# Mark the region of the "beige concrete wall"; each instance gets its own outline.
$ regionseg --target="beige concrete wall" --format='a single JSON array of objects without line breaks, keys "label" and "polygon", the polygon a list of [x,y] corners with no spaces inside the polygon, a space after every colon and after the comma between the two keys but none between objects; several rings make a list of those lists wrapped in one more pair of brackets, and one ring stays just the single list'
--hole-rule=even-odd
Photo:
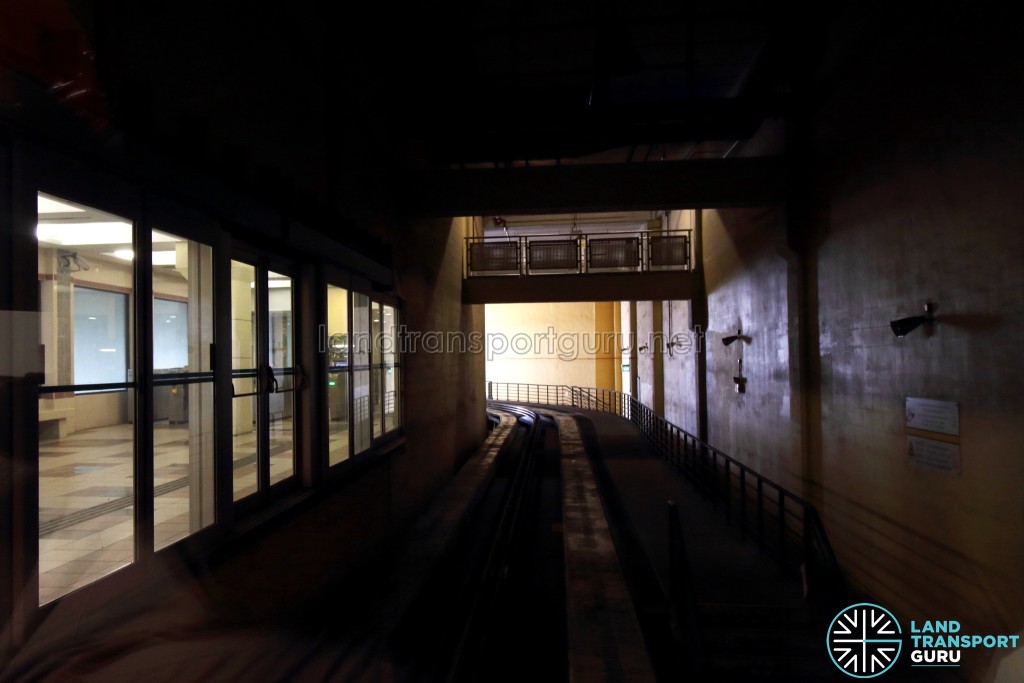
[{"label": "beige concrete wall", "polygon": [[616,334],[615,304],[611,302],[587,303],[487,304],[485,308],[488,356],[486,374],[488,381],[539,384],[556,384],[616,389],[616,374],[621,373],[621,336]]},{"label": "beige concrete wall", "polygon": [[[814,240],[820,245],[812,265],[820,355],[820,444],[813,444],[821,471],[823,508],[839,555],[856,583],[911,619],[941,614],[960,619],[966,632],[1022,631],[1024,623],[1024,503],[1024,464],[1020,444],[1024,442],[1024,372],[1019,341],[1024,333],[1024,194],[1024,118],[1019,102],[1020,55],[1014,50],[1014,68],[980,67],[1006,64],[1011,48],[995,37],[1004,30],[997,25],[973,26],[930,14],[908,44],[893,31],[881,36],[880,50],[851,60],[851,77],[823,109],[817,146],[825,151],[817,172],[825,180]],[[960,403],[960,473],[931,470],[907,462],[903,402],[910,395]],[[931,331],[919,330],[899,341],[888,328],[890,319],[919,314],[925,301],[936,302],[940,323]],[[865,106],[880,80],[890,84],[884,107]],[[965,654],[967,671],[976,679],[985,653]],[[1006,93],[1017,92],[1016,106],[1007,106]],[[983,35],[990,39],[963,44],[965,37]]]},{"label": "beige concrete wall", "polygon": [[[406,451],[393,457],[391,464],[391,507],[394,520],[400,522],[410,520],[449,477],[465,456],[475,450],[486,435],[483,351],[461,350],[455,347],[435,351],[421,343],[403,356],[403,381],[405,385],[404,427],[408,438]],[[482,337],[484,329],[483,306],[463,304],[461,297],[464,238],[473,228],[473,219],[459,218],[414,222],[394,245],[398,295],[404,299],[403,322],[409,332],[453,334],[461,338]]]},{"label": "beige concrete wall", "polygon": [[622,392],[631,395],[635,392],[633,379],[637,370],[636,365],[637,361],[636,342],[637,337],[635,316],[633,312],[634,304],[628,301],[621,301],[619,305],[620,328],[623,334],[623,343],[620,348],[628,350],[622,352],[622,365],[628,369],[621,373]]},{"label": "beige concrete wall", "polygon": [[[800,443],[799,403],[794,401],[790,375],[790,358],[797,342],[797,334],[791,335],[784,213],[779,209],[747,209],[739,210],[704,211],[704,264],[709,314],[707,342],[708,441],[788,489],[801,492],[803,476]],[[736,335],[742,328],[742,338],[726,347],[721,341],[724,336]],[[736,392],[741,358],[745,393]]]},{"label": "beige concrete wall", "polygon": [[696,381],[698,344],[703,344],[705,340],[698,337],[695,331],[691,329],[691,310],[690,303],[686,301],[665,301],[662,305],[666,340],[678,342],[663,359],[664,393],[664,417],[670,422],[695,435],[699,434],[697,387]]},{"label": "beige concrete wall", "polygon": [[[813,156],[804,157],[806,183],[797,188],[810,210],[796,221],[781,208],[705,211],[705,261],[710,323],[707,382],[710,442],[781,483],[802,491],[818,505],[844,571],[853,586],[894,611],[905,625],[912,619],[958,619],[970,633],[1020,633],[1024,628],[1024,497],[1020,493],[1024,470],[1019,444],[1024,443],[1024,369],[1017,342],[1024,334],[1024,194],[1022,111],[1007,107],[1002,93],[1014,91],[1007,71],[970,72],[976,58],[1002,64],[1000,41],[962,51],[957,23],[931,14],[912,40],[894,30],[876,38],[877,51],[851,53],[836,63],[844,76],[813,120]],[[926,468],[908,461],[904,406],[907,396],[959,403],[961,468],[955,473]],[[897,340],[888,321],[920,313],[926,300],[937,304],[938,325]],[[970,680],[983,680],[993,663],[990,652],[965,650],[962,673]],[[671,412],[679,403],[671,362],[666,365],[666,396]],[[747,393],[736,394],[732,380],[741,354]],[[740,327],[751,340],[724,347],[719,339]],[[951,81],[969,89],[946,96]],[[805,328],[808,348],[801,354],[800,333]],[[879,87],[885,87],[885,105],[877,107]]]},{"label": "beige concrete wall", "polygon": [[654,343],[655,336],[662,336],[661,321],[661,302],[641,301],[636,303],[636,336],[637,354],[636,373],[637,397],[640,402],[660,414],[663,408],[659,398],[662,394],[664,378],[662,372],[661,345]]}]

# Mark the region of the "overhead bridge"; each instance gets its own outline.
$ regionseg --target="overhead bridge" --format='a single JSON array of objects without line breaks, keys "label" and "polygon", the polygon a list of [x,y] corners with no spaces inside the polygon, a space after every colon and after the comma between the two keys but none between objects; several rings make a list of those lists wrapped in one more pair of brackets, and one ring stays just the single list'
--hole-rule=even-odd
[{"label": "overhead bridge", "polygon": [[507,303],[689,299],[700,296],[703,290],[702,275],[694,266],[692,230],[687,230],[644,231],[547,234],[512,237],[466,237],[463,300],[467,303]]}]

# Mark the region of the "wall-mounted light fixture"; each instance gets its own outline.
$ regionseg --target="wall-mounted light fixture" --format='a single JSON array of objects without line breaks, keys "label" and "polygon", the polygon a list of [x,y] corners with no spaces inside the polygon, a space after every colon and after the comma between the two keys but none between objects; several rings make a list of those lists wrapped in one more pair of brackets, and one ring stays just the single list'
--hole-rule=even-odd
[{"label": "wall-mounted light fixture", "polygon": [[738,327],[737,333],[733,335],[726,336],[721,339],[722,343],[726,346],[728,346],[739,340],[740,340],[750,344],[751,338],[742,334],[742,329]]},{"label": "wall-mounted light fixture", "polygon": [[934,306],[931,302],[924,305],[925,316],[914,316],[890,321],[890,326],[896,337],[902,338],[922,325],[935,323],[934,312]]}]

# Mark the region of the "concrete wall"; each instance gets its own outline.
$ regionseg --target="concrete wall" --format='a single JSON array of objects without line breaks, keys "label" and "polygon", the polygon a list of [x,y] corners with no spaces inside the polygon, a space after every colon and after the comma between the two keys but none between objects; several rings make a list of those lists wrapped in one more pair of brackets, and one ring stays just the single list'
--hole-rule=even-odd
[{"label": "concrete wall", "polygon": [[[797,341],[790,333],[784,216],[779,209],[747,209],[704,212],[704,263],[709,315],[707,345],[708,441],[783,486],[799,491],[802,479],[799,434],[799,409],[793,400],[790,379],[790,345]],[[737,393],[734,379],[739,376],[741,359],[745,393]],[[721,339],[735,334],[742,329],[742,338],[725,347]]]},{"label": "concrete wall", "polygon": [[[1024,370],[1018,341],[1024,333],[1024,199],[1024,107],[1021,103],[1021,56],[1010,28],[978,17],[926,13],[910,40],[894,27],[878,36],[875,49],[838,64],[848,76],[819,115],[816,174],[823,179],[815,235],[817,255],[811,262],[820,352],[820,443],[812,444],[820,469],[824,513],[840,557],[854,581],[909,619],[941,614],[959,618],[970,630],[1019,632],[1024,626],[1024,498],[1020,493],[1024,464],[1019,445],[1024,441]],[[961,471],[952,473],[924,468],[907,462],[904,429],[904,399],[909,396],[959,402]],[[936,303],[940,324],[897,340],[887,326],[890,319],[919,314],[926,300]]]},{"label": "concrete wall", "polygon": [[[707,392],[710,442],[784,485],[800,491],[818,505],[841,564],[852,585],[893,610],[901,620],[956,619],[971,633],[1020,633],[1024,627],[1024,497],[1020,493],[1024,467],[1019,444],[1024,443],[1024,369],[1017,340],[1024,336],[1024,194],[1024,113],[1019,80],[1021,56],[1001,28],[933,13],[915,16],[913,36],[893,25],[871,35],[871,50],[855,48],[831,56],[831,90],[810,119],[798,199],[809,211],[788,215],[781,209],[716,210],[704,212],[704,248],[709,317]],[[904,405],[907,396],[959,403],[961,468],[953,472],[927,468],[908,460]],[[694,410],[685,399],[686,360],[665,364],[666,416],[683,427]],[[938,325],[897,340],[888,326],[891,319],[920,314],[926,300],[937,304]],[[966,651],[963,674],[980,681],[995,663],[990,652]],[[742,356],[747,393],[737,395],[732,379]],[[724,347],[719,338],[740,328],[749,339]]]},{"label": "concrete wall", "polygon": [[[399,522],[410,519],[450,476],[458,464],[481,443],[486,433],[483,352],[461,351],[456,348],[438,350],[420,344],[404,356],[403,379],[405,386],[404,426],[408,438],[406,451],[392,459],[392,507]],[[472,219],[458,218],[416,222],[395,241],[395,269],[398,275],[398,294],[404,299],[403,320],[408,332],[454,334],[463,338],[482,335],[484,330],[483,306],[463,304],[461,300],[463,243],[472,226]]]},{"label": "concrete wall", "polygon": [[695,435],[699,434],[698,417],[698,403],[696,379],[697,367],[696,357],[699,343],[705,343],[705,339],[699,338],[691,327],[691,307],[688,301],[666,301],[662,303],[665,338],[670,341],[674,339],[679,341],[663,359],[664,387],[664,417],[670,422]]}]

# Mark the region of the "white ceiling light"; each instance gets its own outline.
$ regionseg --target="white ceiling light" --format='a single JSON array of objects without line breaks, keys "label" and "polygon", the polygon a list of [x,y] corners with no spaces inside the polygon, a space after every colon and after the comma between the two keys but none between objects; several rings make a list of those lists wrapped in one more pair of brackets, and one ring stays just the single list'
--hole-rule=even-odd
[{"label": "white ceiling light", "polygon": [[[272,279],[267,282],[267,287],[271,289],[276,288],[291,288],[291,279],[274,280]],[[255,282],[250,282],[250,288],[253,289],[255,288]]]},{"label": "white ceiling light", "polygon": [[36,233],[38,241],[61,245],[85,246],[89,245],[132,244],[132,227],[130,223],[122,222],[97,222],[95,223],[41,223],[37,226]]},{"label": "white ceiling light", "polygon": [[152,255],[152,264],[155,266],[171,266],[176,265],[176,253],[173,251],[154,251]]},{"label": "white ceiling light", "polygon": [[37,213],[42,214],[84,212],[84,209],[54,199],[41,194],[37,195]]},{"label": "white ceiling light", "polygon": [[[45,221],[37,224],[36,235],[39,241],[58,245],[79,246],[121,244],[133,244],[132,223],[120,221],[82,222]],[[170,243],[181,242],[178,238],[153,231],[152,243]]]}]

